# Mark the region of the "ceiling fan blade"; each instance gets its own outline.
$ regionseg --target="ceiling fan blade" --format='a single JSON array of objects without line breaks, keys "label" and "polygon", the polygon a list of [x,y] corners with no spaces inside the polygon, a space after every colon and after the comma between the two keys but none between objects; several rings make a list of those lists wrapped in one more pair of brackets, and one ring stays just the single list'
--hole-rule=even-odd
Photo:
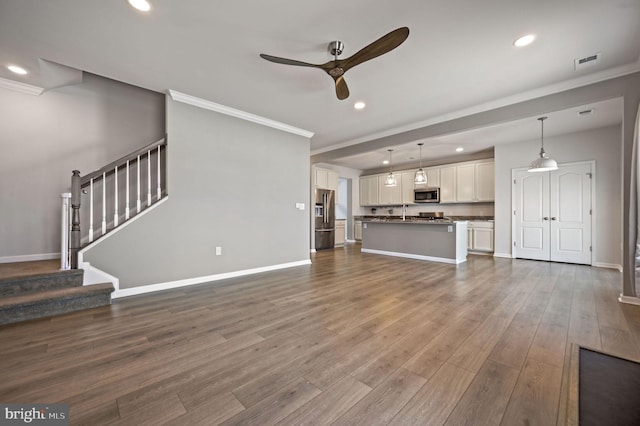
[{"label": "ceiling fan blade", "polygon": [[348,98],[350,94],[349,91],[348,87],[345,80],[343,76],[339,76],[341,77],[334,78],[335,82],[336,92],[336,94],[339,100],[343,100]]},{"label": "ceiling fan blade", "polygon": [[264,54],[259,55],[264,59],[276,63],[288,65],[301,66],[319,68],[321,67],[318,65],[312,64],[300,61],[283,58]]},{"label": "ceiling fan blade", "polygon": [[359,64],[377,57],[394,49],[404,42],[408,38],[409,32],[409,27],[401,27],[389,33],[368,45],[350,57],[341,61],[340,65],[345,72],[349,69]]}]

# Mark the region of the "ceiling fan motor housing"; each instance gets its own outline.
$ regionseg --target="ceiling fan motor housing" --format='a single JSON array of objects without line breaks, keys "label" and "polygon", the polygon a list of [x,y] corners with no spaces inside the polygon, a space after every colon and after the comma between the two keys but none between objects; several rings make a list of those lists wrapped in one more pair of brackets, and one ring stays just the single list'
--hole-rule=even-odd
[{"label": "ceiling fan motor housing", "polygon": [[340,41],[333,41],[328,45],[328,49],[331,54],[332,55],[337,56],[339,55],[343,52],[344,48],[344,43]]}]

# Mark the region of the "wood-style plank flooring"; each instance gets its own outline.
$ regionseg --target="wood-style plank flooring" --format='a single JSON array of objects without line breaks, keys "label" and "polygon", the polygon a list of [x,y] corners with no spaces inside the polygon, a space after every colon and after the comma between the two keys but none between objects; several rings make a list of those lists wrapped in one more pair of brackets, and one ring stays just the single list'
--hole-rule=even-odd
[{"label": "wood-style plank flooring", "polygon": [[359,244],[312,254],[312,265],[117,300],[111,306],[42,320],[0,327],[0,402],[69,402],[72,424],[129,425],[255,424],[260,425],[459,425],[540,425],[563,424],[568,380],[568,356],[572,342],[632,359],[640,359],[640,308],[618,303],[622,275],[614,270],[575,265],[469,256],[468,262],[457,266],[361,253]]}]

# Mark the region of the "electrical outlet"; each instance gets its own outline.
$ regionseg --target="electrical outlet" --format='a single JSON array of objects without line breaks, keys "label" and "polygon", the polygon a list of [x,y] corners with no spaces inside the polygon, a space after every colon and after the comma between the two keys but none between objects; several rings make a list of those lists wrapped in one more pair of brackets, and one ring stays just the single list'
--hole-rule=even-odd
[{"label": "electrical outlet", "polygon": [[217,248],[216,246],[216,256],[218,256],[222,254],[222,248],[218,246]]}]

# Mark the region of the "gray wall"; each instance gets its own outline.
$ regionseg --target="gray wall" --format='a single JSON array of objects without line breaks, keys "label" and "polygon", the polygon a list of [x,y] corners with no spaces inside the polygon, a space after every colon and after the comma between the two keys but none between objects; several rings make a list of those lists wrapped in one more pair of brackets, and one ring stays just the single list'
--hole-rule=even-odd
[{"label": "gray wall", "polygon": [[[545,138],[545,152],[559,163],[595,160],[596,198],[594,202],[596,216],[593,225],[594,255],[593,264],[622,265],[622,179],[621,170],[622,146],[621,125],[593,130],[554,137]],[[495,254],[512,254],[511,212],[512,208],[511,190],[513,185],[511,183],[512,169],[526,167],[538,155],[540,144],[539,140],[495,146],[495,174],[496,178],[495,221]]]},{"label": "gray wall", "polygon": [[[309,260],[309,213],[295,208],[296,202],[304,203],[309,208],[310,141],[306,138],[171,100],[167,97],[168,169],[168,200],[145,216],[86,251],[84,261],[119,278],[121,289]],[[215,246],[222,246],[222,256],[215,256]]]},{"label": "gray wall", "polygon": [[0,262],[48,257],[60,253],[60,193],[69,191],[71,171],[78,168],[84,175],[164,136],[165,130],[164,95],[85,73],[83,84],[60,88],[35,96],[0,88]]}]

